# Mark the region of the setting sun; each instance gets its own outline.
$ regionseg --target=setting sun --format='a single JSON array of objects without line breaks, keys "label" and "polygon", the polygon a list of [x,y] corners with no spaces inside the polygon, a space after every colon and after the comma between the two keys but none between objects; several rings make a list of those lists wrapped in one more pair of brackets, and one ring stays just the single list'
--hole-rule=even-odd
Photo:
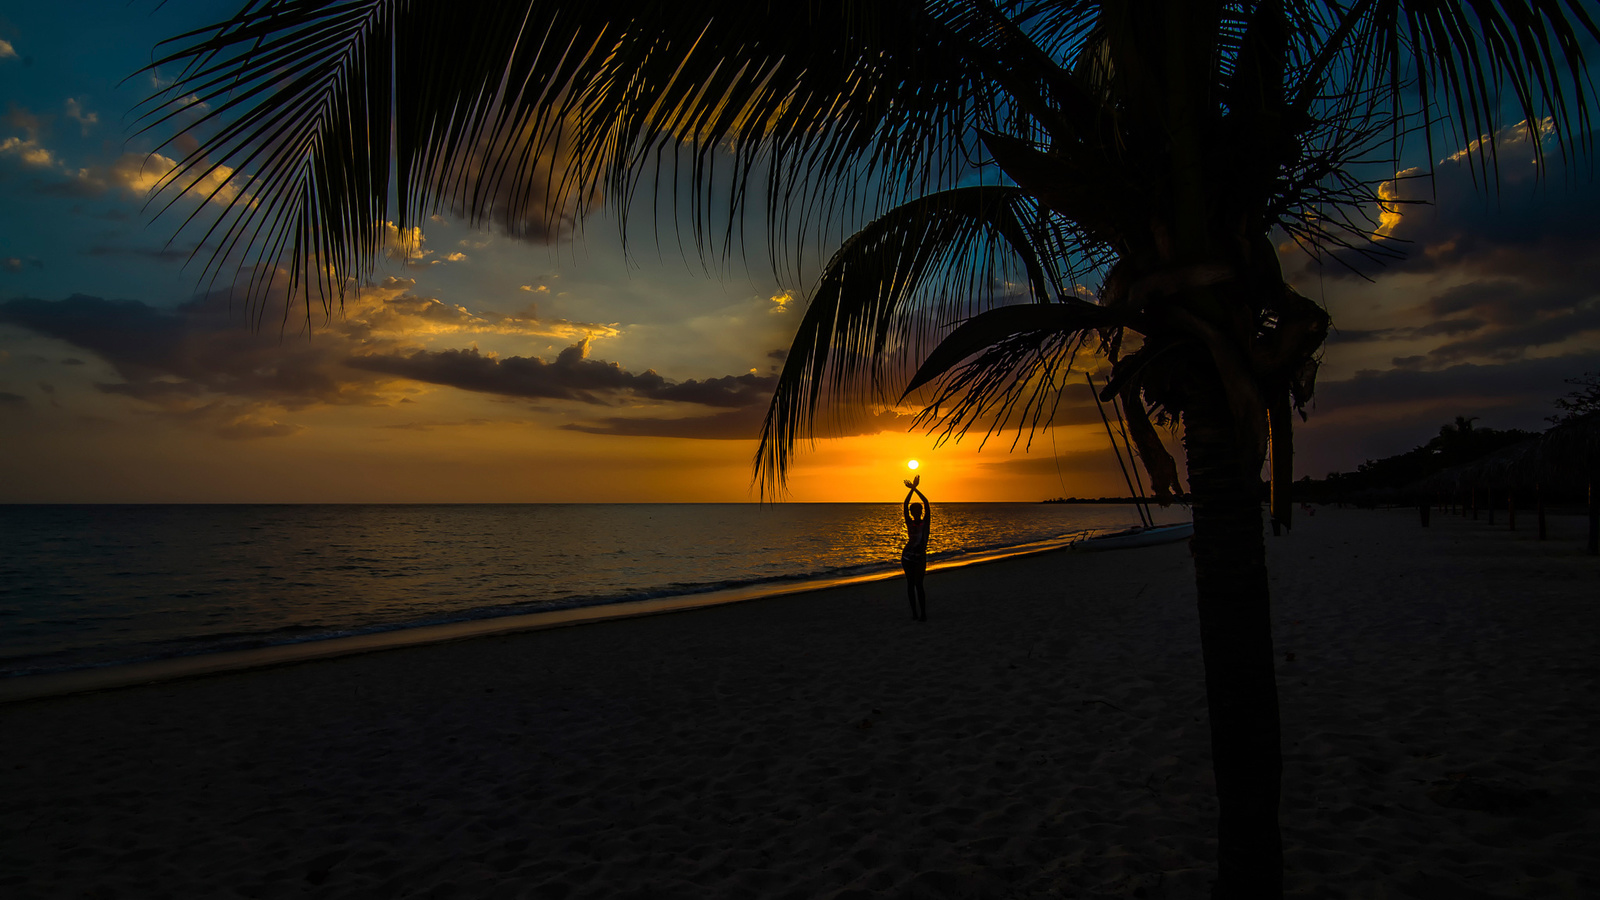
[{"label": "setting sun", "polygon": [[918,468],[920,464],[918,460],[913,459],[908,462],[908,468],[914,470]]}]

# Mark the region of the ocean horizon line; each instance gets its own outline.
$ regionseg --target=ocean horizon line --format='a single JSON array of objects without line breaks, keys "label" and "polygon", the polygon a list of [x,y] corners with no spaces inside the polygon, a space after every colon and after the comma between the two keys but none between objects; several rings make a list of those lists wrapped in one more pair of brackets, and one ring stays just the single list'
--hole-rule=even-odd
[{"label": "ocean horizon line", "polygon": [[[10,506],[0,512],[0,534],[13,552],[0,568],[0,619],[0,681],[382,634],[467,622],[489,622],[574,609],[617,609],[638,601],[696,604],[731,591],[754,596],[812,590],[851,578],[897,578],[904,535],[898,504],[832,502],[760,506],[734,503],[560,504],[94,504]],[[946,504],[927,556],[934,567],[1049,549],[1085,535],[1127,527],[1135,518],[1131,507],[955,502]]]},{"label": "ocean horizon line", "polygon": [[[708,500],[616,501],[600,500],[586,501],[564,500],[536,501],[306,501],[289,500],[275,501],[226,500],[120,501],[0,501],[0,507],[88,507],[101,506],[124,507],[175,506],[269,506],[278,507],[301,506],[375,506],[384,507],[429,506],[451,507],[468,506],[486,507],[497,506],[769,506],[777,507],[813,505],[898,505],[899,500],[878,499],[874,500],[806,500],[756,501]],[[1012,504],[1030,505],[1043,503],[1052,498],[1040,498],[1036,500],[959,500],[939,501],[936,505]],[[1133,499],[1067,498],[1071,503],[1115,505],[1133,503]]]},{"label": "ocean horizon line", "polygon": [[[496,615],[465,616],[453,620],[397,625],[363,633],[307,636],[303,639],[250,648],[201,651],[165,657],[115,661],[55,671],[0,676],[0,705],[74,694],[299,663],[416,646],[697,610],[738,603],[787,597],[852,585],[891,580],[901,574],[897,567],[872,571],[763,581],[708,590],[537,611]],[[934,572],[1068,550],[1083,535],[1073,534],[1029,543],[957,553],[929,562],[928,571]]]}]

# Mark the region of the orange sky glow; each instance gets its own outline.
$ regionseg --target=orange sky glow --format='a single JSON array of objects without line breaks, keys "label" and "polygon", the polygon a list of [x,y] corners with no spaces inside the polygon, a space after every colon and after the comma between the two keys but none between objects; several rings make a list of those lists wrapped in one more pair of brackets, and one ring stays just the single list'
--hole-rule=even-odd
[{"label": "orange sky glow", "polygon": [[[434,216],[391,240],[361,293],[330,317],[278,300],[256,324],[226,289],[200,290],[196,236],[173,231],[204,200],[185,198],[165,220],[149,217],[158,136],[125,133],[126,114],[152,90],[147,79],[132,79],[159,40],[209,20],[188,3],[161,9],[107,8],[91,30],[48,5],[8,11],[14,54],[0,59],[9,102],[0,130],[0,466],[0,502],[757,502],[751,465],[768,399],[819,272],[842,234],[800,252],[798,274],[772,275],[760,236],[740,259],[699,261],[666,224],[658,246],[639,224],[624,252],[612,214],[602,212],[559,240]],[[1404,257],[1356,276],[1336,264],[1317,265],[1285,241],[1284,276],[1334,316],[1308,421],[1296,428],[1296,472],[1319,477],[1422,444],[1459,415],[1493,428],[1542,428],[1568,378],[1600,369],[1600,229],[1593,211],[1600,185],[1505,163],[1491,204],[1459,152],[1440,160],[1433,183],[1389,182],[1382,195],[1397,202],[1414,189],[1429,206],[1388,205],[1372,211],[1384,238],[1404,243]],[[1128,490],[1079,373],[1073,372],[1053,426],[1012,447],[1015,430],[946,443],[908,427],[915,408],[852,410],[815,445],[797,448],[785,500],[899,502],[911,459],[934,501],[1037,501],[1058,496],[1123,496]],[[1538,135],[1510,128],[1498,143],[1501,159],[1527,158]],[[1090,349],[1078,363],[1103,366]]]}]

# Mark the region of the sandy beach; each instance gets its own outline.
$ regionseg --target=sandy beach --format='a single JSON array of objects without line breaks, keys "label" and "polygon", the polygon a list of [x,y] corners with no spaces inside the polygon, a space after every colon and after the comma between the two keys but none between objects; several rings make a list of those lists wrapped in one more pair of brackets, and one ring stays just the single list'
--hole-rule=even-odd
[{"label": "sandy beach", "polygon": [[[1206,897],[1213,872],[1214,812],[1190,560],[1181,545],[1101,554],[1054,553],[930,574],[930,623],[912,623],[899,580],[687,612],[418,647],[0,706],[0,895],[7,897]],[[1306,898],[1580,898],[1600,895],[1600,560],[1582,554],[1582,519],[1554,516],[1550,540],[1437,513],[1423,530],[1414,511],[1320,510],[1285,538],[1269,539],[1284,724],[1284,827],[1289,895]]]}]

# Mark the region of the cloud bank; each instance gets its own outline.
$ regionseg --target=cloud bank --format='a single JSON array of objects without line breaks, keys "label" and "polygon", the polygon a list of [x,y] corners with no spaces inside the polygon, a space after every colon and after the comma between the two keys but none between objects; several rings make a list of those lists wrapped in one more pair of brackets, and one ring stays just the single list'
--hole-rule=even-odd
[{"label": "cloud bank", "polygon": [[[79,294],[60,300],[17,298],[0,303],[0,321],[88,350],[109,364],[122,380],[95,384],[102,393],[135,398],[179,419],[209,427],[227,438],[283,437],[300,430],[279,420],[285,413],[323,406],[385,406],[404,402],[420,383],[515,399],[565,401],[584,407],[649,407],[696,406],[724,411],[714,416],[658,417],[636,427],[617,424],[622,417],[580,427],[595,434],[754,437],[777,377],[752,373],[674,381],[649,368],[639,373],[591,355],[592,340],[619,334],[617,325],[540,318],[532,305],[512,314],[474,310],[412,293],[413,280],[391,278],[352,299],[344,314],[311,337],[288,337],[248,325],[223,291],[203,296],[172,309]],[[534,356],[498,356],[475,347],[439,349],[418,345],[419,338],[459,338],[488,335],[574,341],[549,360]],[[736,436],[732,432],[739,423],[757,423]]]}]

